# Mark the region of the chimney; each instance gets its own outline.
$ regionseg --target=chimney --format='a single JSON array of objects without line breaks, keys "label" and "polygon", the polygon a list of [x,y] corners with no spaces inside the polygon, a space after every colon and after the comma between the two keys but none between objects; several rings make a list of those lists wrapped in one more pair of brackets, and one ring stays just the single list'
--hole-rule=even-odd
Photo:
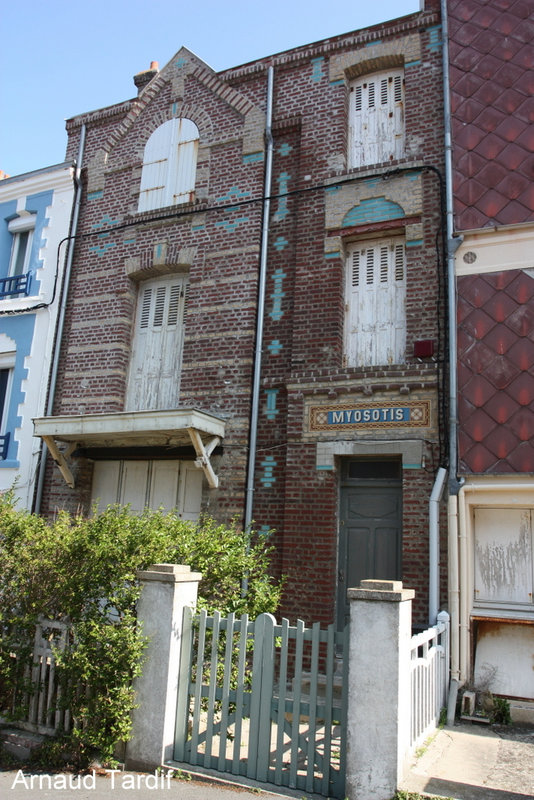
[{"label": "chimney", "polygon": [[138,90],[138,96],[147,84],[151,81],[153,77],[158,74],[159,70],[159,65],[157,61],[151,61],[149,70],[142,71],[134,75],[133,79],[136,86]]}]

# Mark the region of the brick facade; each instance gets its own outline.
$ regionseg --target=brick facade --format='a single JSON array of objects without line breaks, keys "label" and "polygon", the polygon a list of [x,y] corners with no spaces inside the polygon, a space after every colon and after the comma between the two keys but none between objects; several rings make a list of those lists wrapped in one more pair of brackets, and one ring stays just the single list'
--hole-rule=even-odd
[{"label": "brick facade", "polygon": [[[180,386],[180,406],[200,408],[225,420],[226,437],[211,459],[220,480],[218,489],[204,489],[203,508],[222,521],[243,514],[254,358],[264,173],[267,68],[274,67],[273,139],[274,153],[253,519],[257,528],[271,530],[276,549],[275,571],[287,577],[282,610],[287,616],[329,622],[334,619],[338,567],[339,475],[342,458],[376,454],[402,456],[402,578],[417,591],[415,622],[426,622],[428,546],[428,502],[437,468],[445,459],[443,403],[444,311],[440,175],[442,171],[441,41],[438,13],[431,8],[418,14],[300,48],[217,74],[184,48],[145,85],[135,100],[68,120],[68,155],[76,154],[82,128],[85,124],[84,191],[56,395],[55,415],[116,413],[124,410],[137,292],[140,281],[174,272],[189,275],[190,285]],[[406,357],[403,363],[364,367],[345,367],[345,278],[347,246],[356,240],[401,235],[406,242]],[[350,170],[347,164],[348,85],[350,79],[401,64],[405,77],[405,155],[401,160]],[[138,214],[137,209],[144,145],[160,124],[176,116],[193,120],[200,133],[194,202]],[[417,405],[429,411],[423,422],[393,427],[387,423],[343,430],[317,429],[311,422],[311,408]],[[52,513],[57,506],[88,509],[92,464],[89,459],[73,458],[76,489],[69,489],[56,469],[49,468],[42,511]],[[414,358],[414,342],[432,341],[433,356]],[[417,463],[409,463],[406,451],[415,445]],[[321,446],[330,453],[328,464],[321,462]]]}]

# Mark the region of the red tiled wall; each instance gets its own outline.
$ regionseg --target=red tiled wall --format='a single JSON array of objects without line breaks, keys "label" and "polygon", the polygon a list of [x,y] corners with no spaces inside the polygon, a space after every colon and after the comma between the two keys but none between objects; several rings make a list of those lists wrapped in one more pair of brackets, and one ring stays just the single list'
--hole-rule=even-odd
[{"label": "red tiled wall", "polygon": [[458,314],[460,465],[462,471],[476,473],[493,473],[534,472],[534,278],[519,270],[458,278],[459,301]]}]

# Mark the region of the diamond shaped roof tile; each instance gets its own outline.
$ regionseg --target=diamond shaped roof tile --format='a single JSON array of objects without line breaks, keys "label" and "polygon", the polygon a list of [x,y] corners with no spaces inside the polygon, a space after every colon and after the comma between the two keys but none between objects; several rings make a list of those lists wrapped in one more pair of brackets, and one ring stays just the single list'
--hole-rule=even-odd
[{"label": "diamond shaped roof tile", "polygon": [[[518,304],[507,292],[500,292],[495,294],[484,304],[484,310],[497,322],[504,322],[510,315],[516,311]],[[502,352],[497,348],[496,352]]]},{"label": "diamond shaped roof tile", "polygon": [[534,449],[531,443],[523,442],[509,455],[508,459],[507,459],[513,471],[517,472],[532,473],[534,472]]},{"label": "diamond shaped roof tile", "polygon": [[507,286],[505,290],[507,294],[519,304],[524,304],[530,301],[534,296],[534,276],[531,276],[522,270],[518,270],[513,272],[515,276],[513,279]]},{"label": "diamond shaped roof tile", "polygon": [[484,409],[498,425],[505,424],[520,407],[516,401],[504,392],[499,392],[492,397],[484,407]]},{"label": "diamond shaped roof tile", "polygon": [[[460,177],[455,177],[455,186],[462,187],[455,200],[455,221],[459,230],[497,225],[527,222],[534,219],[534,196],[532,164],[534,145],[533,107],[534,23],[532,0],[449,0],[449,18],[451,74],[451,102],[455,133],[453,137],[454,169]],[[493,162],[494,169],[481,176],[482,166],[479,159]],[[496,166],[510,174],[494,180]],[[478,156],[476,167],[474,158],[465,156],[474,153]]]},{"label": "diamond shaped roof tile", "polygon": [[477,443],[467,451],[460,451],[462,459],[462,467],[465,471],[477,473],[487,473],[495,462],[495,455],[491,452],[480,443]]},{"label": "diamond shaped roof tile", "polygon": [[531,341],[525,338],[519,338],[516,342],[509,350],[507,355],[511,362],[521,370],[526,371],[531,370],[534,366],[534,342]]},{"label": "diamond shaped roof tile", "polygon": [[477,308],[473,310],[470,315],[463,320],[463,329],[475,339],[480,340],[484,339],[497,323],[482,309]]},{"label": "diamond shaped roof tile", "polygon": [[477,408],[482,408],[494,395],[496,390],[492,384],[483,376],[479,375],[475,375],[463,386],[462,393],[471,404]]},{"label": "diamond shaped roof tile", "polygon": [[498,426],[487,436],[484,442],[485,447],[499,459],[507,459],[509,455],[518,445],[520,441],[516,435],[506,426]]},{"label": "diamond shaped roof tile", "polygon": [[532,409],[522,408],[511,417],[508,423],[509,428],[519,440],[526,442],[531,441],[534,445],[534,412]]},{"label": "diamond shaped roof tile", "polygon": [[509,388],[509,392],[517,401],[522,406],[534,406],[534,375],[524,372],[523,372],[512,383]]},{"label": "diamond shaped roof tile", "polygon": [[523,304],[516,309],[516,310],[507,320],[507,327],[518,336],[527,337],[534,341],[534,307],[529,304]]}]

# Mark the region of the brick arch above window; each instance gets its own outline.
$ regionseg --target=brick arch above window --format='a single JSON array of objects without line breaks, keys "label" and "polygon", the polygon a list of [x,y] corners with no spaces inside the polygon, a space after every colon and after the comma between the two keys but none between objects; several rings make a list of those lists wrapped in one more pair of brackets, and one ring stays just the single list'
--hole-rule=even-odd
[{"label": "brick arch above window", "polygon": [[403,69],[405,65],[405,58],[403,54],[384,54],[384,55],[369,59],[353,64],[345,69],[346,78],[351,81],[364,75],[380,71],[398,68]]}]

